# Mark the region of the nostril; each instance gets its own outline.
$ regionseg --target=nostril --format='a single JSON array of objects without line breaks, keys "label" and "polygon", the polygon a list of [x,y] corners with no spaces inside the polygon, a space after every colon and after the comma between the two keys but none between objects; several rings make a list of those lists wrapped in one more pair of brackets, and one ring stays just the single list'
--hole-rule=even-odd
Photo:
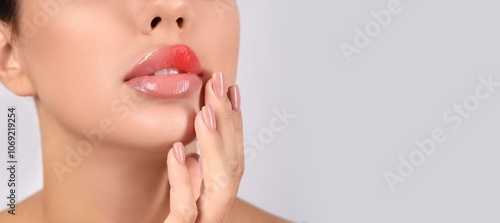
[{"label": "nostril", "polygon": [[160,17],[156,17],[152,20],[151,24],[151,28],[153,28],[153,29],[160,23],[162,19]]},{"label": "nostril", "polygon": [[182,28],[183,26],[183,22],[184,22],[182,17],[179,17],[176,21],[178,25],[179,28]]}]

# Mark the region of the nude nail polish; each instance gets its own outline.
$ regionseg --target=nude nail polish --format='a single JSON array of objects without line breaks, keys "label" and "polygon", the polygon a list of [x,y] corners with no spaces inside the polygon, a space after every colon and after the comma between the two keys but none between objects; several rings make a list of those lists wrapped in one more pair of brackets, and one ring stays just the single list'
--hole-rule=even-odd
[{"label": "nude nail polish", "polygon": [[177,160],[181,166],[185,164],[185,149],[183,144],[179,142],[178,142],[173,145],[174,150],[174,155]]},{"label": "nude nail polish", "polygon": [[222,72],[216,72],[218,73],[214,73],[212,78],[213,80],[213,89],[217,97],[218,96],[220,98],[225,98],[225,93],[226,93],[224,76]]},{"label": "nude nail polish", "polygon": [[234,85],[229,88],[229,91],[228,96],[231,102],[232,107],[233,111],[238,112],[242,111],[241,110],[241,99],[240,90],[238,85]]},{"label": "nude nail polish", "polygon": [[216,120],[212,109],[210,106],[206,106],[202,108],[202,116],[203,120],[208,128],[212,131],[215,131],[216,129]]}]

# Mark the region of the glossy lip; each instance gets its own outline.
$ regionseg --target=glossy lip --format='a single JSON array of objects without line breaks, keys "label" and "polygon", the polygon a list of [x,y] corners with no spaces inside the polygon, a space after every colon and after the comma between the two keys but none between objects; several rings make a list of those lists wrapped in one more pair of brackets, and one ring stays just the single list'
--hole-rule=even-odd
[{"label": "glossy lip", "polygon": [[179,70],[184,73],[188,73],[200,75],[202,70],[199,60],[195,53],[186,45],[175,45],[173,46],[163,46],[154,50],[143,57],[140,61],[126,76],[124,80],[125,82],[130,80],[134,78],[146,76],[151,75],[158,71],[168,68],[174,68]]},{"label": "glossy lip", "polygon": [[[182,45],[175,45],[173,46],[163,46],[156,49],[144,56],[138,63],[124,78],[124,82],[134,89],[146,95],[151,97],[167,99],[179,97],[190,94],[201,88],[203,83],[202,76],[202,69],[199,61],[196,55],[188,46]],[[168,68],[173,68],[179,70],[181,74],[155,76],[154,73]]]}]

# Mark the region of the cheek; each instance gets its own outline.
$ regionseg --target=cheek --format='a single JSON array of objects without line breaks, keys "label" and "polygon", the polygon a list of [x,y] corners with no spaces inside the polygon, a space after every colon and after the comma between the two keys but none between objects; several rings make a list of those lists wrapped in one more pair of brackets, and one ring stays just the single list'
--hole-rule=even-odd
[{"label": "cheek", "polygon": [[101,118],[113,115],[110,111],[111,104],[120,98],[119,92],[120,78],[125,69],[113,55],[121,55],[116,49],[120,49],[123,45],[115,35],[121,33],[121,29],[107,35],[101,35],[107,28],[113,24],[113,19],[104,19],[100,16],[105,15],[95,10],[91,17],[89,12],[82,10],[73,13],[70,8],[66,8],[67,12],[62,10],[43,27],[38,27],[36,34],[32,38],[26,39],[23,49],[23,57],[25,58],[27,70],[34,84],[40,99],[45,109],[67,128],[77,132],[96,126]]},{"label": "cheek", "polygon": [[192,32],[187,38],[200,52],[198,54],[206,70],[211,71],[224,71],[227,79],[227,83],[233,85],[236,81],[236,76],[238,60],[240,39],[240,21],[238,8],[230,4],[235,4],[233,0],[209,0],[207,1],[201,1],[200,4],[196,4],[195,8],[198,18],[204,18],[193,22]]}]

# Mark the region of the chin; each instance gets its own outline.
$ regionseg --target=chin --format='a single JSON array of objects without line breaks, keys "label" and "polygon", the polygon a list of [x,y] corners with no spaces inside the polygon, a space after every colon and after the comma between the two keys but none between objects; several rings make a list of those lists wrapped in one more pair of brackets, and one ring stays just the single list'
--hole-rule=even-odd
[{"label": "chin", "polygon": [[194,121],[199,109],[199,104],[193,100],[186,101],[150,101],[144,102],[130,111],[127,115],[112,117],[114,130],[104,135],[103,143],[112,147],[137,149],[154,152],[165,152],[169,150],[175,142],[180,142],[187,144],[193,142],[196,138],[194,126]]}]

